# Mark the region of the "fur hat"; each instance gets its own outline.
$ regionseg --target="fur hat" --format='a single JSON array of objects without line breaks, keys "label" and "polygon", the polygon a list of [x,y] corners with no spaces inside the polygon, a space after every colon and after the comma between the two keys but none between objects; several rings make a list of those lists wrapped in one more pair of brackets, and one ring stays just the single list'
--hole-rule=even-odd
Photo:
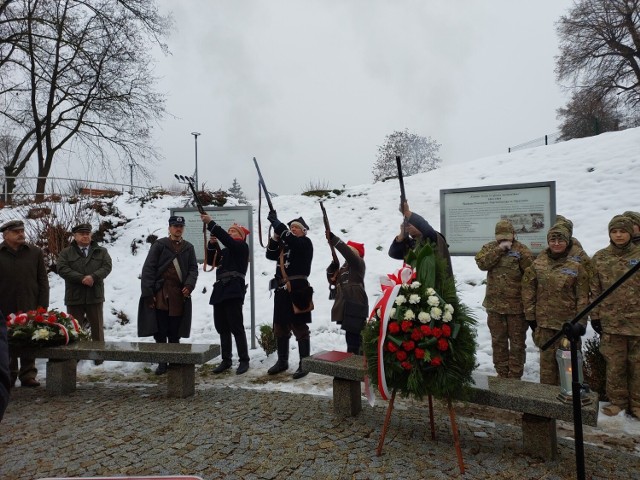
[{"label": "fur hat", "polygon": [[236,223],[233,223],[228,229],[228,231],[233,230],[234,230],[239,234],[242,239],[242,240],[246,240],[246,236],[251,233],[248,229],[243,226]]},{"label": "fur hat", "polygon": [[15,230],[24,229],[24,222],[21,220],[12,220],[5,223],[1,226],[0,227],[0,232],[11,231]]},{"label": "fur hat", "polygon": [[72,228],[72,232],[73,234],[78,233],[90,233],[92,232],[92,228],[90,224],[86,223],[82,223],[77,225]]},{"label": "fur hat", "polygon": [[547,240],[548,242],[554,239],[559,239],[563,240],[568,243],[571,237],[569,231],[565,225],[556,223],[555,225],[550,228],[547,234]]},{"label": "fur hat", "polygon": [[169,221],[169,226],[184,226],[185,224],[185,220],[183,216],[170,216]]},{"label": "fur hat", "polygon": [[556,215],[556,224],[562,225],[566,227],[569,233],[570,238],[573,234],[573,225],[572,221],[561,215]]},{"label": "fur hat", "polygon": [[294,224],[301,228],[305,234],[307,232],[309,228],[302,217],[298,217],[288,222],[288,226],[290,227],[294,225]]},{"label": "fur hat", "polygon": [[495,237],[497,241],[508,240],[513,240],[515,235],[515,231],[510,221],[506,220],[501,220],[496,223],[495,230]]},{"label": "fur hat", "polygon": [[633,220],[627,216],[623,215],[615,215],[609,223],[608,228],[609,234],[613,228],[621,229],[627,232],[633,237]]},{"label": "fur hat", "polygon": [[346,243],[349,246],[354,248],[358,253],[361,258],[363,258],[365,254],[365,248],[363,243],[354,242],[350,240]]},{"label": "fur hat", "polygon": [[624,211],[623,215],[631,219],[634,224],[640,227],[640,214],[639,212],[629,211]]}]

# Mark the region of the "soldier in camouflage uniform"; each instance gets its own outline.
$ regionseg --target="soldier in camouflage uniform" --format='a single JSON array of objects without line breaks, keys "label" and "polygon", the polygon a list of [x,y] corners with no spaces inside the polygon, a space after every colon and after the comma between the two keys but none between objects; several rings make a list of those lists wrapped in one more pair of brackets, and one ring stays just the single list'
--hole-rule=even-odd
[{"label": "soldier in camouflage uniform", "polygon": [[[600,350],[606,361],[606,393],[611,403],[602,409],[603,413],[612,416],[625,409],[634,416],[640,417],[640,276],[636,273],[600,303],[592,312],[592,326],[601,336]],[[593,258],[595,274],[591,281],[593,295],[599,295],[630,269],[640,261],[640,247],[632,242],[633,228],[632,220],[621,214],[613,217],[609,224],[610,245],[596,253]]]},{"label": "soldier in camouflage uniform", "polygon": [[525,245],[516,240],[513,226],[509,221],[501,220],[495,226],[495,240],[484,245],[475,257],[476,262],[481,271],[487,271],[486,293],[483,305],[487,312],[487,323],[491,334],[494,366],[499,377],[521,379],[526,358],[526,338],[527,324],[524,317],[521,292],[522,273],[533,263],[533,255]]},{"label": "soldier in camouflage uniform", "polygon": [[590,257],[584,250],[579,240],[573,237],[573,222],[562,215],[556,215],[556,225],[564,226],[568,230],[570,238],[569,252],[568,255],[571,259],[583,264],[590,277],[593,273]]},{"label": "soldier in camouflage uniform", "polygon": [[633,229],[632,242],[636,245],[640,245],[640,212],[627,211],[622,214],[629,218],[633,223]]},{"label": "soldier in camouflage uniform", "polygon": [[[569,232],[565,226],[556,224],[547,233],[548,248],[541,253],[523,275],[522,286],[522,297],[526,319],[532,326],[535,346],[541,347],[562,329],[564,323],[573,319],[577,313],[589,304],[589,276],[584,266],[569,256],[571,237]],[[560,344],[560,339],[548,349],[540,352],[540,383],[559,385],[558,367],[555,357],[556,351]],[[582,318],[581,323],[586,324],[586,318]]]}]

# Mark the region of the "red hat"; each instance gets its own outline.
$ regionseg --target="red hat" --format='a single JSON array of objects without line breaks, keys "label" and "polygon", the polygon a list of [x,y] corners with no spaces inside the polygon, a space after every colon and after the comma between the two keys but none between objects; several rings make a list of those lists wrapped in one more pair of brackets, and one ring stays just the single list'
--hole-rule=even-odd
[{"label": "red hat", "polygon": [[350,240],[347,243],[347,245],[354,248],[358,252],[360,257],[363,258],[365,253],[365,249],[363,243],[354,242]]},{"label": "red hat", "polygon": [[233,223],[228,229],[228,231],[233,230],[231,229],[236,230],[243,240],[245,240],[247,235],[251,233],[250,232],[249,230],[243,226],[236,223]]}]

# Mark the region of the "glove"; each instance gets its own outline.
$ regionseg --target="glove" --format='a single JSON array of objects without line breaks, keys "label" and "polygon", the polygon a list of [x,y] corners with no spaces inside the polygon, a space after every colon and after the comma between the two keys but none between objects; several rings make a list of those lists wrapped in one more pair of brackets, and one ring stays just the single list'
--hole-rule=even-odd
[{"label": "glove", "polygon": [[591,320],[591,325],[594,331],[600,335],[602,335],[602,328],[601,321],[599,320]]},{"label": "glove", "polygon": [[277,217],[277,214],[275,210],[271,210],[268,214],[267,216],[267,220],[272,224],[275,222],[279,223],[279,221]]},{"label": "glove", "polygon": [[528,321],[529,327],[532,331],[533,333],[536,330],[537,326],[537,321],[533,320],[534,321]]},{"label": "glove", "polygon": [[504,240],[499,243],[499,247],[503,250],[506,250],[504,251],[511,249],[512,245],[512,241],[506,240]]}]

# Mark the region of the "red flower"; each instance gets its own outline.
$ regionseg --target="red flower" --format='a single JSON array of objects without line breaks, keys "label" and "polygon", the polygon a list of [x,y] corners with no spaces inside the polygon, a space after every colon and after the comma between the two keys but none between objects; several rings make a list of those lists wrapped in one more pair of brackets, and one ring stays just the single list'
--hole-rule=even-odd
[{"label": "red flower", "polygon": [[394,334],[396,334],[400,332],[400,327],[398,323],[396,322],[391,322],[390,324],[389,322],[388,329],[389,333]]},{"label": "red flower", "polygon": [[441,357],[433,357],[430,363],[431,366],[440,366],[442,362],[442,361]]},{"label": "red flower", "polygon": [[411,370],[412,368],[411,362],[405,361],[401,363],[401,366],[406,370]]},{"label": "red flower", "polygon": [[438,327],[434,327],[432,331],[432,335],[436,338],[440,338],[442,335],[442,329]]},{"label": "red flower", "polygon": [[398,351],[398,347],[393,342],[389,341],[387,343],[387,347],[388,351],[393,352],[391,353],[396,352]]},{"label": "red flower", "polygon": [[47,312],[47,309],[43,307],[38,307],[36,311],[38,313],[43,314]]},{"label": "red flower", "polygon": [[405,332],[410,332],[413,326],[413,323],[410,321],[403,321],[401,325],[402,331]]},{"label": "red flower", "polygon": [[407,358],[407,354],[404,350],[400,350],[396,352],[396,358],[401,362],[405,361]]},{"label": "red flower", "polygon": [[432,331],[430,326],[428,325],[422,325],[420,328],[420,329],[424,336],[430,336],[432,335]]},{"label": "red flower", "polygon": [[425,352],[423,349],[417,348],[416,348],[414,352],[415,357],[418,359],[424,359]]},{"label": "red flower", "polygon": [[420,341],[423,337],[424,335],[421,329],[414,329],[411,333],[411,339],[415,341]]},{"label": "red flower", "polygon": [[448,338],[449,337],[451,336],[451,328],[450,326],[445,324],[442,327],[443,336]]},{"label": "red flower", "polygon": [[48,319],[46,320],[50,323],[56,323],[57,319],[58,318],[54,315],[49,315]]},{"label": "red flower", "polygon": [[403,342],[402,343],[402,348],[406,351],[410,351],[414,349],[415,348],[415,344],[414,341],[405,341]]},{"label": "red flower", "polygon": [[40,322],[41,323],[45,321],[44,318],[45,317],[41,314],[37,314],[34,319],[36,322]]},{"label": "red flower", "polygon": [[444,351],[448,350],[449,346],[448,341],[444,338],[440,338],[439,340],[438,338],[437,346],[438,350],[443,351]]}]

